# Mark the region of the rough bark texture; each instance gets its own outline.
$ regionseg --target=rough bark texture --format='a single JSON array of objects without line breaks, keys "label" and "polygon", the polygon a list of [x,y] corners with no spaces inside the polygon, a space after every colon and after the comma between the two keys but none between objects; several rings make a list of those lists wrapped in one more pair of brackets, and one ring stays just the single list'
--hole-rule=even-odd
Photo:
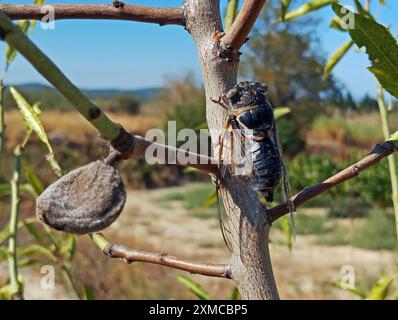
[{"label": "rough bark texture", "polygon": [[[279,299],[273,274],[268,247],[268,234],[270,227],[266,209],[260,204],[257,194],[248,186],[247,182],[238,177],[232,182],[230,177],[226,177],[225,181],[220,188],[224,204],[233,203],[233,206],[228,206],[229,227],[233,234],[231,243],[233,251],[231,262],[232,275],[243,299]],[[185,0],[185,5],[187,23],[186,28],[191,34],[196,44],[202,71],[202,75],[206,93],[207,105],[207,117],[216,156],[218,152],[218,133],[214,130],[223,128],[226,117],[225,110],[211,101],[227,91],[236,83],[238,66],[238,51],[225,52],[218,41],[214,39],[214,35],[219,34],[222,29],[219,4],[219,0]]]},{"label": "rough bark texture", "polygon": [[[185,21],[183,13],[180,8],[150,7],[126,4],[122,7],[118,8],[112,5],[90,4],[52,4],[51,6],[54,10],[56,20],[65,19],[103,19],[122,20],[143,22],[152,23],[157,23],[161,25],[167,25],[171,24],[184,25]],[[9,16],[10,19],[33,19],[40,20],[48,13],[45,8],[49,8],[49,5],[25,5],[1,4],[0,10]]]}]

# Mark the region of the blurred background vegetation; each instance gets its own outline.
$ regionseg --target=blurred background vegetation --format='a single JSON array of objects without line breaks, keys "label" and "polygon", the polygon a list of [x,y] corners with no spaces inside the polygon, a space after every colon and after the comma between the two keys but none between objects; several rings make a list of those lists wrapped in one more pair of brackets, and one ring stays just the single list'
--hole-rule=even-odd
[{"label": "blurred background vegetation", "polygon": [[[332,76],[324,81],[323,71],[326,60],[317,37],[317,20],[308,17],[294,23],[274,24],[279,8],[269,7],[261,14],[242,57],[240,78],[262,81],[269,85],[269,98],[275,107],[289,107],[292,112],[277,121],[285,154],[293,193],[321,181],[348,166],[368,153],[372,146],[384,140],[380,125],[377,101],[368,94],[355,100],[345,86]],[[391,185],[388,165],[385,161],[361,174],[356,178],[315,199],[299,210],[297,225],[297,247],[289,255],[281,221],[277,222],[271,236],[277,280],[281,280],[281,296],[288,298],[331,298],[352,297],[335,289],[333,284],[339,276],[339,269],[345,260],[357,264],[360,285],[365,291],[370,290],[381,273],[393,270],[396,239],[391,198]],[[121,164],[120,171],[129,189],[129,201],[125,215],[129,218],[109,230],[113,238],[138,249],[168,250],[198,259],[223,261],[227,256],[217,227],[217,205],[206,202],[215,189],[206,174],[188,173],[178,166],[150,166],[142,159],[131,159]],[[149,128],[167,129],[167,120],[177,120],[177,131],[183,128],[191,128],[197,131],[205,127],[205,99],[203,86],[189,73],[167,79],[164,87],[133,91],[111,90],[88,90],[84,92],[115,120],[134,133],[144,135]],[[176,273],[154,266],[125,266],[102,256],[86,238],[80,238],[74,264],[71,271],[78,281],[84,282],[96,298],[188,298],[194,297],[175,281]],[[58,160],[66,172],[106,155],[107,145],[57,91],[44,85],[27,84],[16,86],[30,104],[40,102],[41,118]],[[25,128],[10,92],[6,90],[4,100],[7,129],[5,134],[6,150],[3,165],[3,182],[11,179],[14,163],[13,148],[25,136]],[[36,136],[32,136],[30,147],[25,150],[23,160],[46,187],[55,180],[49,166],[43,165],[46,149]],[[211,288],[209,296],[229,299],[232,286],[213,279],[194,278],[207,288]],[[32,218],[34,214],[34,199],[28,194],[22,194],[21,219]],[[0,227],[8,221],[9,197],[6,191],[1,197]],[[201,226],[203,230],[188,229],[186,235],[163,229],[181,224]],[[388,120],[391,128],[398,128],[397,106],[393,102]],[[32,235],[24,232],[19,240],[23,243],[30,241]],[[28,182],[27,172],[23,172],[22,183]],[[298,282],[285,283],[288,277],[296,278]],[[307,251],[312,249],[315,257],[309,258]],[[170,215],[180,217],[183,221],[173,220]],[[170,224],[162,228],[162,219]],[[367,268],[361,261],[374,265]]]}]

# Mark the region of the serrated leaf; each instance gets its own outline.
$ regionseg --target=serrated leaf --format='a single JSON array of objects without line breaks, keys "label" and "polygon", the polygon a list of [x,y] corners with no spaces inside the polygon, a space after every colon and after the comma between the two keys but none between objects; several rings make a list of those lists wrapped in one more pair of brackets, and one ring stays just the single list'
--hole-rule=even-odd
[{"label": "serrated leaf", "polygon": [[379,279],[374,286],[373,286],[369,295],[367,298],[369,300],[383,300],[386,298],[389,291],[391,285],[395,278],[388,276]]},{"label": "serrated leaf", "polygon": [[289,107],[278,107],[274,109],[274,117],[276,120],[290,113],[290,111],[291,111]]},{"label": "serrated leaf", "polygon": [[353,15],[355,18],[355,28],[348,30],[351,37],[355,43],[359,48],[365,47],[372,65],[372,66],[368,68],[376,77],[382,86],[393,96],[398,97],[398,45],[396,40],[386,27],[370,19],[358,14],[353,13],[348,10],[343,14],[341,5],[335,3],[332,7],[336,14],[341,17],[347,14]]},{"label": "serrated leaf", "polygon": [[355,5],[357,10],[359,14],[364,16],[370,19],[374,20],[374,18],[370,13],[368,10],[364,9],[362,5],[359,1],[360,0],[354,0]]},{"label": "serrated leaf", "polygon": [[17,90],[11,86],[10,91],[13,97],[16,102],[19,109],[28,128],[35,132],[40,139],[46,146],[49,152],[46,158],[50,164],[53,170],[57,176],[62,176],[62,170],[56,159],[52,148],[46,133],[40,119],[38,115],[33,108]]},{"label": "serrated leaf", "polygon": [[11,87],[10,90],[13,97],[16,102],[19,109],[26,123],[29,127],[31,129],[37,134],[40,139],[47,147],[50,152],[53,152],[47,136],[45,132],[44,128],[38,116],[31,106],[19,92],[13,87]]},{"label": "serrated leaf", "polygon": [[[286,14],[284,18],[285,21],[295,19],[299,17],[303,16],[309,13],[317,10],[328,5],[337,1],[338,0],[314,0],[306,3],[301,6],[295,10],[291,11],[287,13]],[[278,19],[277,22],[283,21],[282,20],[282,19]]]},{"label": "serrated leaf", "polygon": [[344,43],[341,47],[336,50],[329,59],[324,69],[323,78],[326,79],[328,78],[330,74],[334,67],[338,64],[348,51],[352,48],[353,44],[353,40],[348,40],[348,41]]},{"label": "serrated leaf", "polygon": [[209,300],[210,298],[209,293],[204,290],[200,285],[191,279],[185,276],[181,276],[181,275],[177,277],[177,280],[193,293],[195,296],[202,300]]}]

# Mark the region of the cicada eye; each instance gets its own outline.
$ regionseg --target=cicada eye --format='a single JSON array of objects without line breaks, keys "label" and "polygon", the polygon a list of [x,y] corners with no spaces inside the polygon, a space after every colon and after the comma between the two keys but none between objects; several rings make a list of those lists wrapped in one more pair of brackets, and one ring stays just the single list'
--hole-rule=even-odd
[{"label": "cicada eye", "polygon": [[268,85],[264,83],[262,83],[262,87],[265,93],[269,92],[268,91]]},{"label": "cicada eye", "polygon": [[228,99],[232,99],[233,98],[237,95],[239,91],[238,88],[233,88],[227,92],[226,96]]}]

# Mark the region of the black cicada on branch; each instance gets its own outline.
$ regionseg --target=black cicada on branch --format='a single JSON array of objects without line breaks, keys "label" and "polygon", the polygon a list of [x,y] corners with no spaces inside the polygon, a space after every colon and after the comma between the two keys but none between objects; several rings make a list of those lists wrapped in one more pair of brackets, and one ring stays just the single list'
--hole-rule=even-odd
[{"label": "black cicada on branch", "polygon": [[224,130],[219,139],[219,146],[220,180],[228,169],[232,176],[244,176],[250,179],[253,189],[260,192],[267,202],[272,202],[277,188],[282,180],[285,199],[289,205],[292,226],[294,227],[294,209],[287,172],[280,141],[277,130],[272,106],[267,97],[267,85],[257,82],[242,81],[221,97],[216,102],[228,111],[228,115]]}]

